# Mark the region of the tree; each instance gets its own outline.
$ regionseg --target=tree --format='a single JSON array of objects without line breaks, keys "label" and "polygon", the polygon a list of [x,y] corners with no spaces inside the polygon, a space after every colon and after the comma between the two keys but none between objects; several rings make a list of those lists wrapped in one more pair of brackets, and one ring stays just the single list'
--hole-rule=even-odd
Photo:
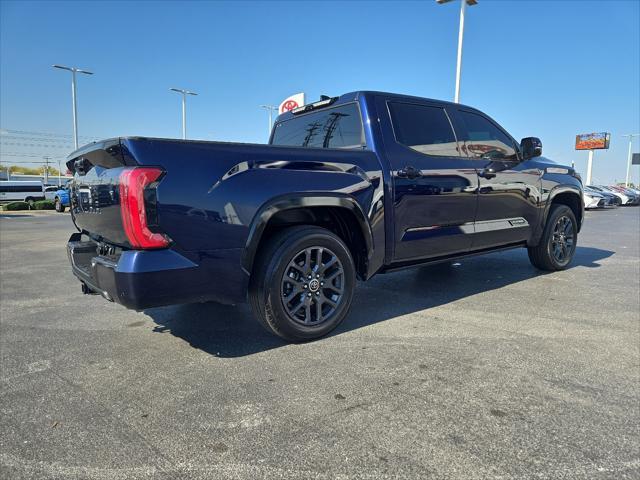
[{"label": "tree", "polygon": [[[37,167],[27,167],[11,165],[0,165],[0,171],[5,171],[5,172],[9,169],[12,174],[38,175],[44,175],[45,166]],[[59,172],[56,168],[49,166],[49,176],[58,176]]]}]

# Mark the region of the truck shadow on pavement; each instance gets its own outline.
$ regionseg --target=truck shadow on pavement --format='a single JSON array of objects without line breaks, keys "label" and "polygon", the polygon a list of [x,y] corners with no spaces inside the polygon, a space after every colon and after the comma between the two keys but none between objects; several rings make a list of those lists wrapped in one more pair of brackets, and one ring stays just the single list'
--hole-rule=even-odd
[{"label": "truck shadow on pavement", "polygon": [[[330,337],[407,314],[426,310],[453,302],[463,298],[487,292],[530,279],[546,275],[562,275],[562,272],[547,274],[538,271],[531,266],[524,251],[519,249],[463,260],[459,263],[417,268],[377,276],[365,283],[359,283],[349,315],[337,330],[331,333]],[[219,357],[228,358],[244,356],[284,346],[285,342],[265,331],[252,316],[250,309],[246,304],[232,306],[213,303],[179,305],[149,309],[144,312],[157,324],[153,331],[159,333],[169,333],[186,341],[193,347]],[[615,252],[589,247],[578,247],[570,270],[577,267],[598,268],[600,260],[610,257]]]}]

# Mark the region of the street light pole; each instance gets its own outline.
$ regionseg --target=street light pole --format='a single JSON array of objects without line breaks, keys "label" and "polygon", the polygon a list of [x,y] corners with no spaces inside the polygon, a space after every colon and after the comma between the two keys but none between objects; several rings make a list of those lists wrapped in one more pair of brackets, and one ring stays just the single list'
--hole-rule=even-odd
[{"label": "street light pole", "polygon": [[59,157],[58,162],[58,185],[60,188],[61,184],[61,160]]},{"label": "street light pole", "polygon": [[183,140],[186,139],[186,96],[184,93],[182,96],[182,134]]},{"label": "street light pole", "polygon": [[456,78],[455,91],[454,102],[459,104],[460,85],[461,69],[463,45],[464,27],[466,0],[461,0],[459,24],[458,48],[457,53]]},{"label": "street light pole", "polygon": [[71,84],[72,92],[72,108],[73,124],[74,146],[77,150],[79,146],[78,136],[77,119],[77,90],[76,73],[75,69],[70,72],[72,72],[72,86]]},{"label": "street light pole", "polygon": [[621,135],[624,137],[629,137],[628,152],[627,167],[625,185],[627,187],[629,186],[630,174],[632,159],[632,147],[633,137],[640,136],[640,134],[628,134],[626,135]]},{"label": "street light pole", "polygon": [[278,106],[268,105],[260,105],[261,108],[263,108],[267,110],[269,114],[268,119],[269,124],[268,125],[268,138],[270,138],[273,123],[272,120],[272,112],[278,110]]},{"label": "street light pole", "polygon": [[81,73],[89,75],[93,75],[93,73],[88,71],[83,70],[75,67],[70,67],[59,65],[52,65],[52,67],[69,71],[72,73],[72,109],[73,121],[74,143],[75,149],[78,149],[79,144],[78,141],[77,113],[77,90],[76,73]]},{"label": "street light pole", "polygon": [[[456,77],[454,100],[455,103],[459,103],[460,92],[461,74],[462,62],[463,40],[464,33],[465,13],[466,7],[467,5],[472,6],[477,4],[477,0],[461,0],[459,26],[458,47],[457,54]],[[443,4],[453,0],[435,0],[439,4]]]},{"label": "street light pole", "polygon": [[176,88],[170,88],[170,90],[180,93],[182,96],[182,139],[186,141],[186,95],[190,95],[197,96],[197,93],[182,89]]}]

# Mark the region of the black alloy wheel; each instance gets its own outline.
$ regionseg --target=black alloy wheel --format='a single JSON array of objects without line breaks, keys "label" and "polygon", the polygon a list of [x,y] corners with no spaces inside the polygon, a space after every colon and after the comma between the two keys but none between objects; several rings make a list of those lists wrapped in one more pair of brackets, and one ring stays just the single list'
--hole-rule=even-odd
[{"label": "black alloy wheel", "polygon": [[578,232],[578,225],[574,213],[567,205],[561,204],[553,204],[550,209],[541,239],[537,245],[528,247],[528,254],[531,262],[537,269],[548,271],[553,271],[562,270],[568,267],[576,251]]},{"label": "black alloy wheel", "polygon": [[559,217],[555,223],[551,240],[551,250],[554,257],[558,264],[564,264],[572,256],[575,249],[575,240],[572,221],[568,216],[564,215]]},{"label": "black alloy wheel", "polygon": [[341,323],[348,313],[356,284],[356,269],[350,250],[342,239],[330,230],[312,225],[301,225],[285,228],[272,234],[265,244],[260,246],[251,275],[249,289],[249,301],[255,316],[266,329],[288,341],[299,342],[312,340],[327,334]]},{"label": "black alloy wheel", "polygon": [[318,325],[326,321],[336,312],[344,298],[344,269],[340,260],[336,254],[328,248],[317,246],[313,246],[296,253],[285,269],[281,280],[282,300],[285,311],[292,320],[303,325]]}]

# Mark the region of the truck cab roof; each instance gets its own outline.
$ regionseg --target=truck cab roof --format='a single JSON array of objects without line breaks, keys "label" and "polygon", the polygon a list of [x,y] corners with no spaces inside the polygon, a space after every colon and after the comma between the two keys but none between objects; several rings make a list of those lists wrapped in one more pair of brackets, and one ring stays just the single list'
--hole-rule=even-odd
[{"label": "truck cab roof", "polygon": [[[465,108],[470,110],[477,111],[475,108],[462,104],[458,104],[443,100],[435,99],[395,93],[379,91],[365,90],[359,90],[342,94],[326,106],[333,106],[359,100],[363,96],[378,96],[385,97],[389,99],[409,101],[415,101],[428,102]],[[279,115],[275,120],[276,124],[278,122],[289,120],[297,115],[290,110]],[[313,105],[317,102],[312,102],[306,105]]]}]

